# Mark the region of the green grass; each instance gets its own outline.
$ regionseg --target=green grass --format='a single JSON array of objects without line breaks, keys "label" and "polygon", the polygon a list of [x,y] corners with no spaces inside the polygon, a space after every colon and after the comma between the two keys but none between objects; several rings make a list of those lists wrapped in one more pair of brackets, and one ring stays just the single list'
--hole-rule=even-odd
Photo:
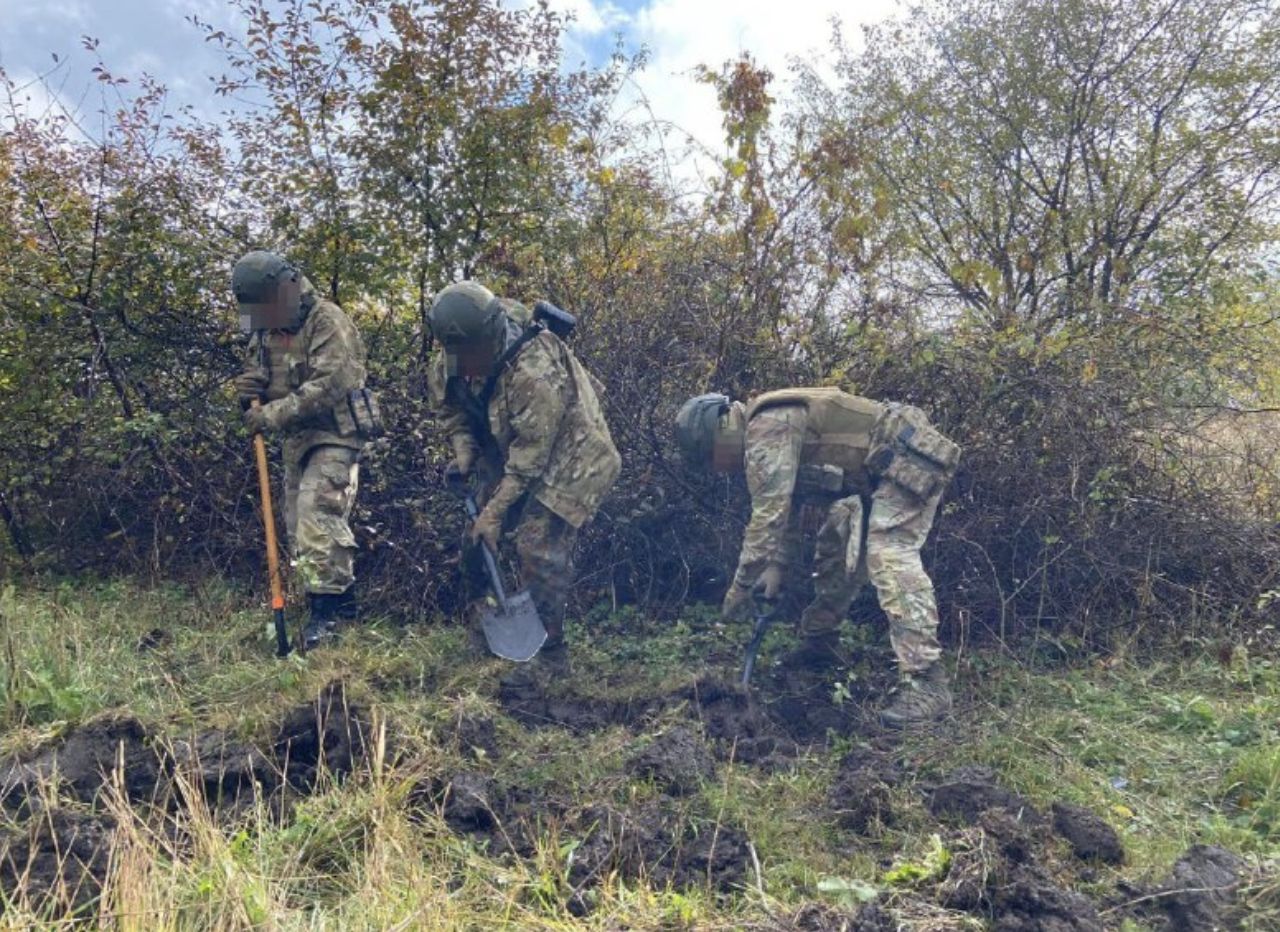
[{"label": "green grass", "polygon": [[[398,754],[366,763],[346,781],[329,781],[278,821],[265,803],[230,826],[200,813],[185,816],[181,844],[160,824],[115,805],[123,827],[105,902],[121,928],[749,928],[818,900],[853,903],[859,890],[890,888],[891,868],[934,863],[936,831],[914,782],[895,790],[895,821],[859,838],[837,828],[823,809],[840,754],[856,737],[811,750],[778,771],[722,764],[715,779],[679,804],[686,817],[701,826],[734,825],[746,831],[760,866],[747,865],[745,889],[726,898],[701,889],[670,891],[609,877],[590,917],[575,917],[566,906],[567,867],[576,839],[557,818],[545,819],[533,858],[507,859],[450,832],[435,813],[416,811],[407,802],[417,782],[468,768],[488,772],[499,784],[584,807],[596,801],[628,806],[653,796],[656,788],[627,776],[625,763],[646,738],[679,720],[678,709],[644,722],[576,735],[560,728],[528,729],[504,715],[495,695],[502,664],[474,657],[460,628],[447,625],[398,626],[373,621],[334,652],[275,660],[265,609],[227,585],[149,589],[114,581],[5,588],[0,595],[0,752],[21,752],[97,715],[136,715],[155,730],[178,735],[219,727],[262,741],[283,711],[341,677],[351,697],[384,721]],[[1121,831],[1129,860],[1120,868],[1095,873],[1092,892],[1105,893],[1119,877],[1138,884],[1160,879],[1188,844],[1219,843],[1261,862],[1280,858],[1280,675],[1269,661],[1237,655],[1228,667],[1203,658],[1137,664],[1085,662],[1075,669],[1044,674],[979,654],[958,670],[958,713],[942,730],[905,739],[898,753],[919,782],[961,764],[984,763],[1040,807],[1062,799],[1091,807]],[[747,629],[721,626],[704,610],[666,626],[601,611],[575,626],[575,671],[565,691],[610,700],[661,695],[708,672],[704,657],[721,658],[719,675],[734,675]],[[494,759],[464,751],[448,738],[467,716],[493,720],[500,752]],[[0,914],[10,926],[57,918],[46,905],[19,902]],[[1261,888],[1258,915],[1275,918],[1275,891]],[[972,928],[972,919],[938,913],[936,928]],[[786,646],[788,635],[771,633],[768,650]]]}]

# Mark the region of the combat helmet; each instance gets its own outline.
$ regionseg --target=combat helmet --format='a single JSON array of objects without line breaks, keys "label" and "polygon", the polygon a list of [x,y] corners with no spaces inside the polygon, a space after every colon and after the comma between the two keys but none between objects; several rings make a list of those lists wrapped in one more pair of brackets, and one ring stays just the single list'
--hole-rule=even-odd
[{"label": "combat helmet", "polygon": [[473,281],[464,281],[447,286],[436,295],[428,314],[428,320],[432,333],[448,351],[464,346],[493,348],[495,355],[504,340],[506,331],[506,316],[502,304],[490,290]]},{"label": "combat helmet", "polygon": [[675,427],[675,439],[685,462],[700,469],[710,468],[716,437],[720,430],[720,418],[731,409],[731,401],[728,396],[718,393],[708,393],[691,398],[684,403],[677,415]]},{"label": "combat helmet", "polygon": [[282,256],[274,252],[255,250],[246,254],[238,260],[233,269],[231,281],[232,289],[240,309],[241,325],[246,331],[270,328],[293,329],[302,320],[301,275],[299,269]]}]

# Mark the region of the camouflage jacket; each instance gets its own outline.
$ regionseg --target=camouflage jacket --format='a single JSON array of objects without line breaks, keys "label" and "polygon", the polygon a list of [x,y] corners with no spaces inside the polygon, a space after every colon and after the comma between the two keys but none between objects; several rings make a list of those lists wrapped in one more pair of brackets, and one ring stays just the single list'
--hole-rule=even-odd
[{"label": "camouflage jacket", "polygon": [[[576,528],[589,521],[618,476],[621,462],[602,412],[595,381],[563,341],[545,330],[526,344],[496,380],[488,408],[489,426],[502,457],[502,477],[498,488],[491,497],[508,505],[527,493]],[[463,412],[446,398],[446,355],[440,352],[433,363],[428,381],[433,405],[452,443],[456,455],[468,462],[475,462],[480,449]],[[468,388],[478,394],[484,379],[469,379]],[[520,330],[514,323],[509,327],[508,344],[519,336]]]},{"label": "camouflage jacket", "polygon": [[266,394],[268,406],[273,405],[272,418],[283,438],[284,456],[288,462],[299,462],[313,446],[332,445],[358,449],[363,445],[358,436],[340,434],[332,411],[351,390],[364,386],[366,352],[357,328],[338,305],[319,296],[310,282],[303,278],[303,306],[309,309],[300,328],[295,332],[284,330],[256,331],[250,338],[245,357],[245,370],[262,369],[270,380]]},{"label": "camouflage jacket", "polygon": [[745,532],[734,582],[736,586],[750,588],[770,563],[786,564],[787,537],[792,511],[792,501],[801,462],[809,411],[801,404],[789,404],[768,408],[754,415],[747,424],[745,443],[745,473],[752,506],[751,519]]}]

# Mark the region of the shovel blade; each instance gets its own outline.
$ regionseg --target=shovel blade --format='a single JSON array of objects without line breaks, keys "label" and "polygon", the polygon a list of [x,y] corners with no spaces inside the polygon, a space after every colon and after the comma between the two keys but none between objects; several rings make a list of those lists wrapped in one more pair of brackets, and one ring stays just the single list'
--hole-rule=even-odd
[{"label": "shovel blade", "polygon": [[486,609],[481,618],[482,629],[488,646],[492,653],[505,659],[517,662],[527,662],[535,656],[548,636],[529,592],[525,591],[507,597],[505,611],[497,607]]}]

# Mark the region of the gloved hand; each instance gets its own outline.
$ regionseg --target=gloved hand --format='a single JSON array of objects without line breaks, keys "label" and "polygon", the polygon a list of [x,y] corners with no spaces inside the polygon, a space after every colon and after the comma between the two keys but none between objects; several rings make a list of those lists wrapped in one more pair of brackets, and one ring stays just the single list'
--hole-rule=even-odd
[{"label": "gloved hand", "polygon": [[471,472],[470,465],[465,465],[456,458],[444,467],[444,480],[447,487],[454,490],[462,488],[466,483],[467,479]]},{"label": "gloved hand", "polygon": [[264,406],[250,407],[243,412],[243,421],[248,430],[252,433],[260,433],[277,429],[278,425],[276,417],[280,413],[279,402],[272,402]]},{"label": "gloved hand", "polygon": [[774,601],[781,592],[783,577],[783,567],[777,564],[770,564],[758,577],[752,588],[752,593],[766,601]]},{"label": "gloved hand", "polygon": [[721,608],[721,617],[726,620],[735,620],[746,617],[750,602],[751,590],[739,585],[735,581],[729,588],[724,597]]},{"label": "gloved hand", "polygon": [[473,545],[482,541],[490,550],[496,554],[501,533],[504,513],[487,505],[476,518],[468,532],[468,538]]},{"label": "gloved hand", "polygon": [[240,404],[243,410],[249,408],[254,399],[261,400],[269,384],[269,379],[265,370],[260,367],[255,367],[244,371],[234,378],[233,383]]}]

